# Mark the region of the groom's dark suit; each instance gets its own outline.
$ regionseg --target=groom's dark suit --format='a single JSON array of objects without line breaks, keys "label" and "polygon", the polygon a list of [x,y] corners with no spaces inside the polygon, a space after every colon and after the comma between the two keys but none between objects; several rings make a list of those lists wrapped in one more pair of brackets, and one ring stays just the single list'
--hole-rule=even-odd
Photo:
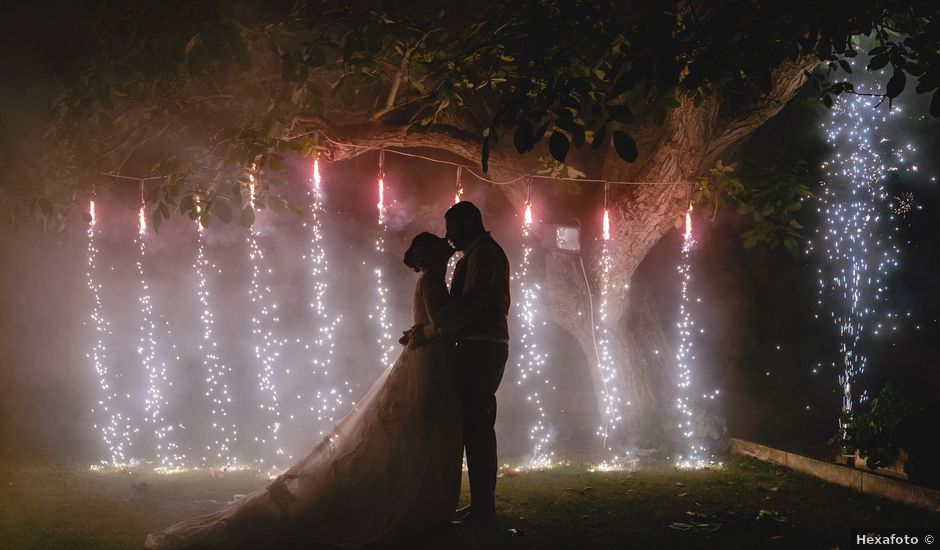
[{"label": "groom's dark suit", "polygon": [[485,517],[493,515],[497,465],[495,426],[497,406],[495,393],[500,383],[508,356],[508,315],[510,303],[509,281],[510,273],[508,260],[503,250],[487,232],[472,241],[465,249],[463,258],[457,263],[451,287],[451,302],[441,320],[432,328],[433,338],[454,338],[457,342],[457,361],[464,418],[464,441],[469,473],[471,497],[474,514]]}]

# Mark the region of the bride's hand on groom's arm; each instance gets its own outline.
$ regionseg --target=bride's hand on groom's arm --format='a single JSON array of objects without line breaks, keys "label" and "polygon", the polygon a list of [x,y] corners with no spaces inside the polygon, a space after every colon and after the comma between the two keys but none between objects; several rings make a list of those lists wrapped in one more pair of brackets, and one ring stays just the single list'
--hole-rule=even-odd
[{"label": "bride's hand on groom's arm", "polygon": [[423,345],[429,342],[424,330],[424,325],[420,324],[416,324],[409,332],[409,340],[407,346],[410,349],[414,349]]}]

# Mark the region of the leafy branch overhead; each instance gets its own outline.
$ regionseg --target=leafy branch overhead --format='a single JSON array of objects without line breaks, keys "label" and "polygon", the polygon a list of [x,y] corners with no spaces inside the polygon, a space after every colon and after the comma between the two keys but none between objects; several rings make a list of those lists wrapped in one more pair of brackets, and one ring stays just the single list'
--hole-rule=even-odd
[{"label": "leafy branch overhead", "polygon": [[[757,104],[790,99],[776,98],[779,67],[829,61],[829,72],[809,72],[828,106],[836,94],[855,92],[850,82],[829,82],[833,75],[852,72],[846,60],[859,52],[859,36],[871,36],[875,46],[867,53],[869,69],[891,68],[885,96],[891,99],[908,87],[933,95],[931,111],[937,115],[940,80],[940,32],[933,2],[838,1],[807,7],[798,2],[641,2],[534,0],[497,0],[482,7],[469,3],[404,3],[391,10],[381,4],[298,0],[288,3],[170,1],[101,3],[96,14],[75,20],[76,36],[61,39],[60,49],[72,46],[65,40],[80,39],[67,66],[57,72],[51,110],[36,113],[46,126],[36,155],[24,155],[4,143],[0,150],[5,168],[0,192],[14,217],[35,216],[61,225],[93,192],[103,192],[119,182],[102,174],[164,177],[147,200],[154,227],[176,211],[208,224],[210,220],[252,222],[255,208],[297,209],[278,196],[277,174],[290,169],[294,158],[320,155],[340,159],[356,154],[339,143],[435,146],[478,159],[485,170],[514,163],[506,153],[548,155],[567,166],[599,165],[609,156],[640,165],[657,142],[650,132],[682,109],[704,109],[712,127],[727,127],[728,143],[747,134],[738,130]],[[255,204],[247,205],[247,176],[253,165],[259,182]],[[741,200],[764,201],[757,188]],[[748,203],[762,216],[767,208]]]}]

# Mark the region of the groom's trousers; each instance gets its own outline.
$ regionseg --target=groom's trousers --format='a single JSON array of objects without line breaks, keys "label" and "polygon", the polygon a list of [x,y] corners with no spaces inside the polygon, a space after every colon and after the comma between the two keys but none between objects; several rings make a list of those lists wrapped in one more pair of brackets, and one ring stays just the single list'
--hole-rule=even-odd
[{"label": "groom's trousers", "polygon": [[489,515],[495,511],[494,497],[497,471],[497,456],[495,426],[497,407],[495,393],[499,386],[508,356],[508,344],[477,340],[463,340],[457,343],[456,354],[464,421],[464,438],[471,497],[474,514]]}]

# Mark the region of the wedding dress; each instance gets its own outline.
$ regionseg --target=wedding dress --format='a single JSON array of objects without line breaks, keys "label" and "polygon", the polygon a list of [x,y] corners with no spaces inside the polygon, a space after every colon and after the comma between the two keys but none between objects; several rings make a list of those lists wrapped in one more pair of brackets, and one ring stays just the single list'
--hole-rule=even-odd
[{"label": "wedding dress", "polygon": [[[452,346],[442,343],[430,343],[412,350],[404,350],[394,364],[382,373],[368,392],[311,452],[266,487],[240,498],[217,512],[192,518],[146,536],[146,548],[163,550],[194,547],[223,548],[264,548],[294,542],[354,547],[393,539],[450,519],[458,502],[462,455],[462,429]],[[448,299],[443,273],[422,273],[414,294],[414,322],[429,323]]]}]

